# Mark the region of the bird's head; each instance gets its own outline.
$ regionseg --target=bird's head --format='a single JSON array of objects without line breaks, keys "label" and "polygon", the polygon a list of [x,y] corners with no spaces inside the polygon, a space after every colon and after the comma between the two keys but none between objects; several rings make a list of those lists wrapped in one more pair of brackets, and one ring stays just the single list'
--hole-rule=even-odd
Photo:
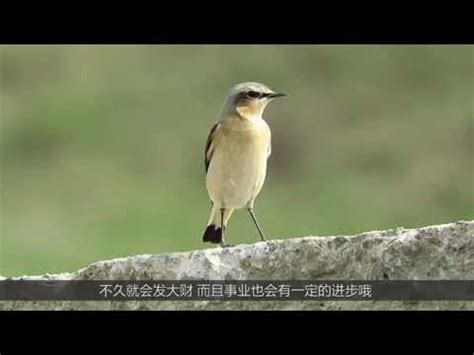
[{"label": "bird's head", "polygon": [[235,85],[230,91],[226,98],[224,106],[224,110],[226,114],[237,113],[241,118],[248,119],[258,118],[261,117],[266,106],[269,102],[276,98],[286,96],[285,94],[279,93],[272,90],[263,84],[255,82],[246,82]]}]

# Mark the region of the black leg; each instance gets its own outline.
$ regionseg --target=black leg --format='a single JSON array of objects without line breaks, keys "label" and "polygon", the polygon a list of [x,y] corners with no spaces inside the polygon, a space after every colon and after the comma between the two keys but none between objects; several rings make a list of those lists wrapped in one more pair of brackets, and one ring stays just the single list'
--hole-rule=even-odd
[{"label": "black leg", "polygon": [[225,209],[223,208],[220,209],[221,215],[221,224],[222,234],[221,243],[221,247],[230,247],[231,245],[226,242],[225,238],[225,234],[224,217]]},{"label": "black leg", "polygon": [[262,242],[263,241],[266,241],[266,239],[260,226],[257,220],[252,208],[248,208],[248,210],[256,226],[261,237]]}]

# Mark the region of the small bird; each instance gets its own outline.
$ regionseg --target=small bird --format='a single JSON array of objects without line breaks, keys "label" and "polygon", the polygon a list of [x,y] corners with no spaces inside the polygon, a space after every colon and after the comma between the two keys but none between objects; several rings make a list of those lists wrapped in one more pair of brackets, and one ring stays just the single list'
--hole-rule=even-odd
[{"label": "small bird", "polygon": [[256,226],[262,240],[266,239],[253,210],[254,202],[262,187],[266,176],[267,160],[271,153],[271,132],[269,126],[262,117],[263,112],[268,103],[274,99],[286,95],[272,90],[260,83],[254,82],[246,82],[234,86],[227,95],[219,120],[213,126],[209,133],[205,147],[205,155],[206,187],[212,203],[211,215],[203,236],[203,242],[219,243],[223,247],[231,246],[225,241],[225,230],[229,219],[234,210],[246,208]]}]

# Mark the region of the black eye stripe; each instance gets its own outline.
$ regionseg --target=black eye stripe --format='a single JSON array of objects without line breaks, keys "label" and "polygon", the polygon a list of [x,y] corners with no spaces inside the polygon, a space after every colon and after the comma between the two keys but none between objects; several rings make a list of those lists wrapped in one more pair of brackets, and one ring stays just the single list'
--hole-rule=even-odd
[{"label": "black eye stripe", "polygon": [[248,93],[247,91],[247,96],[251,98],[258,98],[262,96],[262,94],[258,92],[254,91],[249,91]]}]

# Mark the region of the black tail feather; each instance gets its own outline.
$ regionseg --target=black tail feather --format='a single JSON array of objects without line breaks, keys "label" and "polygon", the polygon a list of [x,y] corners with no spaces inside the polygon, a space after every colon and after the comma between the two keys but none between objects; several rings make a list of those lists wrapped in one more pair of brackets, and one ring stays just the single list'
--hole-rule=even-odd
[{"label": "black tail feather", "polygon": [[222,229],[219,227],[217,227],[213,224],[209,225],[208,225],[204,233],[203,238],[203,242],[208,242],[217,244],[221,242],[222,238]]}]

